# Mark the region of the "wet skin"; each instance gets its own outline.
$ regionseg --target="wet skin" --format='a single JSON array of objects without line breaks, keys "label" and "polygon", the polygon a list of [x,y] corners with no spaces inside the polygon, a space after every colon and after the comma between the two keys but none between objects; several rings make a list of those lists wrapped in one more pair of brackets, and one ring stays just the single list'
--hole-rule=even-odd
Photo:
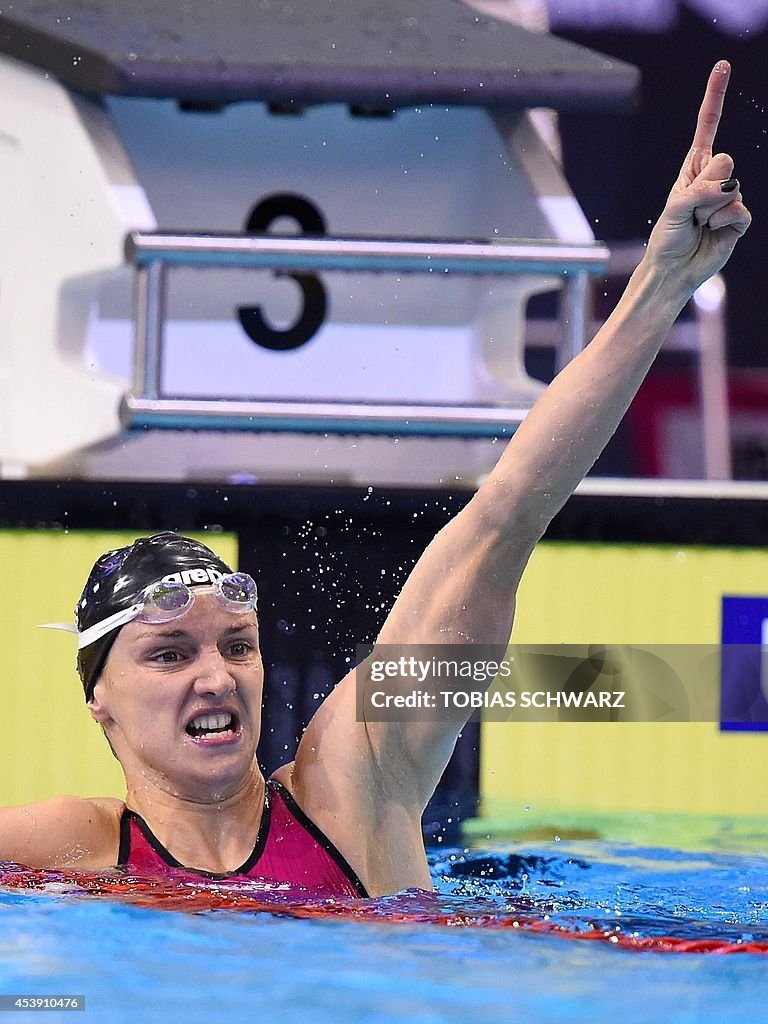
[{"label": "wet skin", "polygon": [[[180,618],[163,624],[131,622],[118,633],[88,708],[106,734],[125,772],[127,787],[126,804],[147,817],[165,819],[175,804],[208,817],[207,810],[220,814],[236,808],[250,824],[244,846],[252,845],[263,803],[264,781],[254,757],[260,733],[263,670],[255,612],[233,613],[221,607],[207,588],[198,588],[193,607]],[[189,726],[198,715],[232,715],[231,727],[217,734],[191,734]]]}]

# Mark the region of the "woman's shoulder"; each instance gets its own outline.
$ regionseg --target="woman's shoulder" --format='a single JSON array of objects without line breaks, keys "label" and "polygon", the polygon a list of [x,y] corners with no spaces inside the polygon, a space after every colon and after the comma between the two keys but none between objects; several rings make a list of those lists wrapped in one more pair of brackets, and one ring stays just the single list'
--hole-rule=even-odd
[{"label": "woman's shoulder", "polygon": [[54,797],[36,804],[26,805],[28,810],[36,809],[39,813],[59,822],[66,828],[74,826],[87,832],[97,834],[103,830],[120,826],[120,822],[126,805],[121,799],[107,797],[86,797],[64,795]]},{"label": "woman's shoulder", "polygon": [[290,762],[280,767],[273,772],[269,779],[269,783],[277,783],[285,789],[292,795],[294,795],[294,774],[295,762]]},{"label": "woman's shoulder", "polygon": [[125,805],[122,801],[112,798],[87,798],[66,795],[20,806],[0,808],[0,859],[40,868],[70,868],[90,870],[115,866],[119,842],[120,824]]}]

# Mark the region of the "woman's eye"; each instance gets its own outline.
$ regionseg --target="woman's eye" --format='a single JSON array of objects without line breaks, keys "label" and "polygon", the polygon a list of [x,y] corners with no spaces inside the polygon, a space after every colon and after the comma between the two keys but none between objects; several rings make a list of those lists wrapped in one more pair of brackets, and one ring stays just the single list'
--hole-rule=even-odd
[{"label": "woman's eye", "polygon": [[236,641],[231,644],[229,650],[230,656],[242,658],[242,657],[246,657],[252,652],[253,648],[249,642],[245,641]]},{"label": "woman's eye", "polygon": [[173,664],[181,660],[181,656],[178,651],[170,650],[165,650],[154,653],[150,656],[150,660],[156,663],[163,664]]}]

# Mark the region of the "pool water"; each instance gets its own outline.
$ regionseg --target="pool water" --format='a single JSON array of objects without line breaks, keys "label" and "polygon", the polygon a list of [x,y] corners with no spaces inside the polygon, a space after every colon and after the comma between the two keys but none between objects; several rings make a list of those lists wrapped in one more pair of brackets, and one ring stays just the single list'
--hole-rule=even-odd
[{"label": "pool water", "polygon": [[[33,873],[8,874],[0,895],[0,993],[85,994],[85,1013],[46,1011],[43,1020],[231,1022],[250,1021],[373,1024],[380,1022],[568,1022],[621,1020],[621,1024],[768,1021],[768,958],[743,950],[751,943],[768,943],[768,857],[718,851],[688,851],[586,841],[519,844],[485,850],[435,850],[429,857],[438,897],[412,892],[376,901],[347,901],[325,906],[334,916],[291,917],[323,910],[316,902],[250,886],[189,888],[178,900],[159,886],[154,896],[144,885],[139,906],[129,880],[118,878],[105,894],[83,890],[64,875]],[[642,952],[631,941],[673,935],[685,943],[721,950],[717,953]],[[171,912],[166,907],[200,907],[216,902],[226,909]],[[266,903],[272,913],[248,909]]]}]

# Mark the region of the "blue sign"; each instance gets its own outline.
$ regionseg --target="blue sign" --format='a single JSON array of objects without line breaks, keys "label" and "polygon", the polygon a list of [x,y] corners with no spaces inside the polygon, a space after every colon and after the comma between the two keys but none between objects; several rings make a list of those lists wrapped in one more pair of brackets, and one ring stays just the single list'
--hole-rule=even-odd
[{"label": "blue sign", "polygon": [[768,731],[768,597],[746,597],[724,596],[722,600],[722,637],[720,726],[722,731]]}]

